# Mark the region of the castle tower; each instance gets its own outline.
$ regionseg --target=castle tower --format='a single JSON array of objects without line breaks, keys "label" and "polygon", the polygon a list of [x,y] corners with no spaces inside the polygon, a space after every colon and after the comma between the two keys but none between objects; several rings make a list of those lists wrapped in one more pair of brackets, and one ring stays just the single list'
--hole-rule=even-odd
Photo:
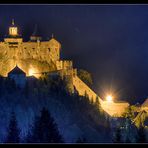
[{"label": "castle tower", "polygon": [[18,31],[18,28],[15,24],[14,19],[12,19],[12,22],[10,27],[9,28],[8,36],[7,34],[5,39],[4,37],[4,41],[7,43],[18,43],[16,44],[21,43],[22,43],[22,39]]},{"label": "castle tower", "polygon": [[54,61],[60,60],[60,53],[61,45],[54,37],[52,33],[52,37],[49,41],[50,48],[49,49],[49,50],[53,56],[54,57]]},{"label": "castle tower", "polygon": [[11,26],[9,28],[9,36],[14,37],[18,36],[18,29],[14,22],[14,20],[13,18]]},{"label": "castle tower", "polygon": [[37,29],[37,25],[36,23],[34,30],[34,31],[30,37],[30,41],[32,42],[39,41],[42,39],[40,35],[39,34],[38,27]]}]

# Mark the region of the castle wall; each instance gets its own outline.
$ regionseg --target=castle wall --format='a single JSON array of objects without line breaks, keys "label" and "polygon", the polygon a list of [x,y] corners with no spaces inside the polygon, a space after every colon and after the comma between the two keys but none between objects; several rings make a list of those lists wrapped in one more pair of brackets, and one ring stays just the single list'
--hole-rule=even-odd
[{"label": "castle wall", "polygon": [[72,61],[68,60],[58,60],[60,61],[56,61],[56,64],[57,70],[64,70],[73,69],[73,66]]},{"label": "castle wall", "polygon": [[47,41],[43,41],[45,42],[25,42],[22,44],[22,48],[24,55],[25,53],[24,57],[27,56],[32,57],[30,58],[37,59],[43,61],[47,61],[49,63],[52,61],[50,60],[55,61],[56,61],[60,59],[60,55],[59,51],[60,53],[59,45],[57,45],[57,46],[52,43],[53,42]]},{"label": "castle wall", "polygon": [[[109,114],[110,116],[114,116],[118,117],[122,116],[122,115],[125,111],[126,109],[129,105],[129,103],[125,102],[111,102],[105,101],[100,98],[99,99],[100,103],[103,110]],[[96,101],[96,97],[98,97],[96,93],[87,86],[78,76],[74,76],[73,79],[73,84],[77,91],[78,91],[79,95],[84,96],[85,96],[85,92],[86,93],[91,101],[92,98],[94,102]]]},{"label": "castle wall", "polygon": [[58,42],[54,39],[49,40],[51,41],[38,42],[40,41],[34,42],[22,42],[22,39],[6,38],[4,41],[6,42],[0,42],[0,75],[5,76],[7,76],[7,73],[17,65],[26,72],[27,76],[29,73],[29,68],[32,67],[37,70],[35,71],[37,72],[42,72],[56,70],[56,61],[60,59],[60,50],[61,46],[59,42]]},{"label": "castle wall", "polygon": [[125,111],[129,105],[129,103],[125,102],[119,102],[115,103],[115,102],[101,101],[101,106],[103,110],[104,110],[111,116],[119,117],[122,116],[122,115]]},{"label": "castle wall", "polygon": [[89,88],[78,76],[74,76],[73,79],[73,84],[77,91],[78,91],[79,95],[84,96],[85,96],[86,93],[90,99],[93,99],[94,103],[96,101],[96,97],[97,97],[96,93]]}]

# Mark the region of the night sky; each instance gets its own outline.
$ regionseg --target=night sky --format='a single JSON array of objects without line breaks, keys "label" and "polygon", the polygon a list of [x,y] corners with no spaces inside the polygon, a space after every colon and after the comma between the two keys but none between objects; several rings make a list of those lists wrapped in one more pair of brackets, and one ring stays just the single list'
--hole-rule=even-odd
[{"label": "night sky", "polygon": [[94,83],[93,89],[102,97],[107,93],[112,92],[116,99],[125,100],[136,103],[137,101],[142,102],[148,95],[148,5],[16,5],[0,5],[0,38],[2,40],[7,31],[12,19],[14,18],[16,23],[19,27],[22,35],[25,41],[28,41],[34,29],[35,24],[37,24],[39,32],[45,41],[51,38],[51,34],[53,33],[55,38],[62,44],[62,55],[64,59],[74,60],[74,67],[85,69],[91,73],[93,77]]}]

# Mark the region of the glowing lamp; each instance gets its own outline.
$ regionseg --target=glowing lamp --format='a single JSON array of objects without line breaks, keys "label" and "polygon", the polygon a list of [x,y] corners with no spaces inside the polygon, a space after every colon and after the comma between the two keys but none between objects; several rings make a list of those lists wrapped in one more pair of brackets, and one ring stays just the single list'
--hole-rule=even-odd
[{"label": "glowing lamp", "polygon": [[29,76],[33,76],[35,72],[33,69],[29,69]]},{"label": "glowing lamp", "polygon": [[38,70],[31,66],[29,70],[28,69],[28,74],[29,76],[33,76],[37,78],[38,78],[42,75],[40,74],[39,74]]},{"label": "glowing lamp", "polygon": [[113,97],[111,95],[107,95],[109,96],[106,96],[106,101],[111,102],[113,102]]}]

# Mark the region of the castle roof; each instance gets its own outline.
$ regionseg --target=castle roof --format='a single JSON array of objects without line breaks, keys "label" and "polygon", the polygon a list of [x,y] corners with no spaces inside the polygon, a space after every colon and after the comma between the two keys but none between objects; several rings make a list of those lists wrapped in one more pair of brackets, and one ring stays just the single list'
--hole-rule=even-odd
[{"label": "castle roof", "polygon": [[17,27],[15,24],[14,19],[12,19],[12,22],[10,27]]},{"label": "castle roof", "polygon": [[39,30],[37,24],[35,24],[35,27],[33,32],[31,36],[40,36]]},{"label": "castle roof", "polygon": [[16,65],[16,67],[9,72],[8,75],[11,74],[27,74],[25,72]]},{"label": "castle roof", "polygon": [[33,41],[41,40],[42,39],[40,35],[40,33],[38,29],[37,24],[35,24],[35,27],[33,32],[31,36],[30,35],[30,40]]}]

